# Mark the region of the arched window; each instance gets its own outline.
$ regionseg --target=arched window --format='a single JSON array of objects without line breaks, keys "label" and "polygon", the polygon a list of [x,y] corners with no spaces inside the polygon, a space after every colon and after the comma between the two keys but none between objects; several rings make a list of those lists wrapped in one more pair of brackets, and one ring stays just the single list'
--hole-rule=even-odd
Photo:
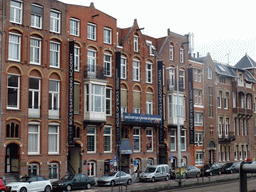
[{"label": "arched window", "polygon": [[10,123],[12,124],[7,124],[6,129],[6,138],[19,138],[19,125],[14,123]]},{"label": "arched window", "polygon": [[29,164],[28,169],[28,175],[31,176],[35,176],[39,175],[39,164],[35,163],[33,164]]}]

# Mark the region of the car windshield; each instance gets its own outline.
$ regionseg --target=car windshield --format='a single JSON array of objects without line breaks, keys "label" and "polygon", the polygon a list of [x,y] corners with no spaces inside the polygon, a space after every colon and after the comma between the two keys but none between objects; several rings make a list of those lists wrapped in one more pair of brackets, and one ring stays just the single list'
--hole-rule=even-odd
[{"label": "car windshield", "polygon": [[110,172],[111,173],[108,173],[104,176],[113,176],[118,172]]},{"label": "car windshield", "polygon": [[20,177],[22,178],[18,179],[18,182],[29,182],[27,181],[31,178],[29,177]]},{"label": "car windshield", "polygon": [[205,168],[203,169],[208,169],[212,166],[209,164],[202,166]]},{"label": "car windshield", "polygon": [[231,166],[232,166],[233,163],[227,163],[223,165],[222,164],[222,168],[227,168]]},{"label": "car windshield", "polygon": [[156,168],[152,167],[147,167],[145,171],[145,173],[150,173],[155,172]]},{"label": "car windshield", "polygon": [[74,177],[74,175],[66,175],[60,180],[64,181],[62,180],[72,180]]}]

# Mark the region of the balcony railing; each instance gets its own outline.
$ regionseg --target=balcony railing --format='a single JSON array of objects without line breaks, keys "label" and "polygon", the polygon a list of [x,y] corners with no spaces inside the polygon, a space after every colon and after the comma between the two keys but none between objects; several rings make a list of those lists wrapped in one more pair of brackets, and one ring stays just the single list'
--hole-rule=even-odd
[{"label": "balcony railing", "polygon": [[[167,80],[167,90],[170,91],[177,91],[177,83],[175,83],[175,80],[173,84],[170,80]],[[183,82],[180,82],[179,85],[179,91],[184,91],[185,88],[183,87],[185,86]]]},{"label": "balcony railing", "polygon": [[230,142],[235,140],[236,138],[234,132],[222,131],[222,132],[218,134],[218,141],[221,142]]},{"label": "balcony railing", "polygon": [[104,79],[108,78],[104,75],[104,67],[100,66],[97,65],[95,69],[91,70],[93,69],[89,70],[89,68],[87,64],[84,68],[83,73],[84,71],[84,77],[85,79],[88,78]]}]

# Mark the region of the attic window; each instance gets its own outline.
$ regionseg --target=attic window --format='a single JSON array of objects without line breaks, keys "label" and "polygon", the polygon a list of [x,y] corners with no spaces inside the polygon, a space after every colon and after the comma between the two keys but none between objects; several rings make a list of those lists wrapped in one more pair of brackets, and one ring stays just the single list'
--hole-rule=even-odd
[{"label": "attic window", "polygon": [[139,43],[139,37],[136,35],[134,35],[134,52],[138,52],[139,51],[138,47]]}]

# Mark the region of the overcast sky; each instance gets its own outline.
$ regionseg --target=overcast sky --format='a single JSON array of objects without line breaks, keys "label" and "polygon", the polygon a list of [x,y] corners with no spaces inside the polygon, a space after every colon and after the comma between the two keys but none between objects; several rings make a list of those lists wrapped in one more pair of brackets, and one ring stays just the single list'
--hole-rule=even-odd
[{"label": "overcast sky", "polygon": [[137,19],[140,28],[145,28],[142,32],[155,38],[166,36],[168,27],[173,32],[184,35],[190,32],[194,34],[194,52],[200,52],[200,56],[205,56],[209,52],[214,60],[224,63],[228,63],[234,65],[247,53],[256,62],[256,41],[255,10],[256,0],[167,0],[108,0],[59,0],[66,3],[88,6],[94,1],[95,8],[108,14],[117,19],[117,26],[121,28],[132,27],[134,19]]}]

